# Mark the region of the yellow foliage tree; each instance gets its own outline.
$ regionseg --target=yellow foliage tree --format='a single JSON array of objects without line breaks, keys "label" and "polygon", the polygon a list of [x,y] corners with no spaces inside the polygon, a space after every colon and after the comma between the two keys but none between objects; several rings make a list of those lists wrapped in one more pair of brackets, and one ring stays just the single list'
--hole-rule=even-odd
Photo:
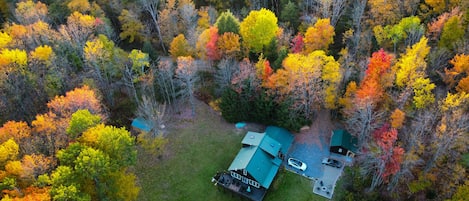
[{"label": "yellow foliage tree", "polygon": [[0,53],[0,67],[7,65],[14,64],[18,65],[19,67],[23,67],[27,65],[27,55],[26,51],[17,49],[9,50],[11,49],[2,49]]},{"label": "yellow foliage tree", "polygon": [[330,23],[330,19],[328,18],[324,18],[326,19],[318,19],[318,20],[313,26],[308,28],[305,34],[304,40],[305,50],[305,54],[308,54],[316,50],[322,50],[327,51],[329,46],[333,41],[333,38],[335,34],[334,29],[334,28]]},{"label": "yellow foliage tree", "polygon": [[16,6],[15,13],[14,13],[16,18],[21,24],[28,25],[40,20],[45,21],[46,17],[47,17],[48,11],[47,5],[39,1],[36,4],[35,2],[31,0],[26,0],[28,1],[22,1],[17,3]]},{"label": "yellow foliage tree", "polygon": [[240,34],[246,47],[250,48],[251,51],[258,53],[262,51],[264,47],[268,45],[276,35],[279,28],[277,24],[278,20],[274,13],[267,9],[263,8],[257,11],[258,10],[251,11],[247,17],[240,23]]},{"label": "yellow foliage tree", "polygon": [[434,93],[433,95],[432,91],[436,86],[435,84],[431,83],[430,79],[426,78],[418,77],[415,81],[413,85],[413,89],[414,93],[413,102],[416,108],[421,109],[433,103],[435,100]]},{"label": "yellow foliage tree", "polygon": [[422,36],[422,39],[411,47],[406,49],[406,53],[400,58],[395,67],[397,69],[396,74],[396,85],[399,87],[404,87],[409,85],[411,86],[416,79],[420,77],[424,77],[427,64],[425,58],[428,54],[431,48],[427,44],[427,38]]},{"label": "yellow foliage tree", "polygon": [[171,56],[175,61],[178,57],[183,56],[191,56],[192,52],[190,46],[188,42],[183,34],[180,34],[174,38],[170,45],[170,47],[169,51],[171,55]]},{"label": "yellow foliage tree", "polygon": [[456,94],[448,93],[447,96],[441,106],[443,112],[457,108],[464,105],[467,105],[469,100],[469,93],[461,92],[459,93],[454,93]]},{"label": "yellow foliage tree", "polygon": [[289,54],[282,63],[285,68],[277,70],[277,72],[270,77],[275,92],[285,97],[290,97],[294,100],[294,106],[297,110],[302,112],[307,116],[312,114],[313,110],[321,106],[330,109],[336,108],[337,96],[337,89],[341,76],[339,63],[335,61],[332,56],[327,56],[323,50],[317,50],[307,55],[299,54]]},{"label": "yellow foliage tree", "polygon": [[344,111],[351,111],[349,110],[353,109],[353,96],[357,90],[357,85],[355,81],[351,81],[347,86],[344,94],[343,97],[339,98],[338,102],[340,106],[344,107]]},{"label": "yellow foliage tree", "polygon": [[7,33],[2,31],[0,33],[0,49],[2,49],[8,46],[8,44],[12,41],[12,37]]},{"label": "yellow foliage tree", "polygon": [[17,143],[12,139],[10,139],[5,142],[1,144],[0,145],[0,167],[3,167],[8,161],[12,160],[16,160],[18,156],[19,152],[19,147]]},{"label": "yellow foliage tree", "polygon": [[85,13],[91,10],[91,5],[88,0],[71,0],[67,5],[68,9],[73,12],[76,11],[81,13]]},{"label": "yellow foliage tree", "polygon": [[17,177],[19,177],[23,172],[23,168],[20,161],[8,161],[6,165],[5,164],[5,169],[8,174],[13,175]]},{"label": "yellow foliage tree", "polygon": [[51,64],[50,63],[51,56],[53,56],[53,51],[51,47],[47,45],[43,45],[38,47],[33,51],[29,54],[31,54],[31,58],[43,62],[47,64]]}]

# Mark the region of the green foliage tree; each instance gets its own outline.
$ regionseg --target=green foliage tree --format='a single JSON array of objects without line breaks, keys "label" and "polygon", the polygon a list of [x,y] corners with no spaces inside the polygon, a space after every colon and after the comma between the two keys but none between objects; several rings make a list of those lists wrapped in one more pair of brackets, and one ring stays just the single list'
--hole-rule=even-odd
[{"label": "green foliage tree", "polygon": [[143,32],[145,27],[144,26],[140,20],[139,20],[137,15],[131,11],[125,9],[124,8],[118,18],[121,24],[121,32],[119,35],[122,40],[124,40],[128,38],[130,43],[134,42],[134,40],[141,41],[145,38]]},{"label": "green foliage tree", "polygon": [[111,126],[107,126],[100,124],[85,131],[82,136],[79,140],[87,145],[97,149],[101,150],[112,158],[114,162],[119,167],[126,167],[135,164],[136,160],[136,151],[134,148],[134,144],[135,140],[125,128],[118,128]]},{"label": "green foliage tree", "polygon": [[440,39],[437,46],[446,48],[452,51],[454,48],[454,44],[458,41],[462,39],[463,39],[465,31],[460,19],[458,16],[454,16],[450,18],[449,18],[447,22],[445,24],[442,31]]},{"label": "green foliage tree", "polygon": [[241,22],[240,27],[240,33],[243,39],[244,45],[249,48],[252,52],[257,53],[261,52],[265,46],[267,46],[276,35],[278,30],[278,26],[277,23],[278,19],[272,11],[263,8],[257,11],[255,10],[250,12],[248,16]]},{"label": "green foliage tree", "polygon": [[102,121],[100,116],[91,114],[88,110],[84,109],[86,110],[79,110],[72,114],[72,115],[69,126],[66,131],[68,135],[69,135],[73,138],[75,138],[85,131],[89,128],[93,127]]},{"label": "green foliage tree", "polygon": [[280,20],[286,23],[287,26],[290,27],[296,32],[297,29],[300,23],[300,17],[299,19],[300,14],[299,10],[295,3],[291,2],[293,1],[287,1],[289,2],[285,5],[280,14]]},{"label": "green foliage tree", "polygon": [[237,34],[239,34],[240,24],[239,20],[228,10],[220,14],[216,21],[215,25],[218,29],[218,34],[221,35],[222,35],[227,32],[231,32]]},{"label": "green foliage tree", "polygon": [[[133,174],[126,173],[128,167],[135,164],[136,158],[136,151],[134,147],[134,140],[124,128],[117,128],[101,124],[86,130],[79,139],[80,143],[79,142],[71,144],[68,148],[60,151],[57,155],[61,165],[54,170],[51,175],[52,186],[51,191],[51,196],[55,199],[61,199],[65,200],[69,199],[78,200],[135,200],[138,193],[138,189],[135,185]],[[129,191],[122,191],[124,187],[129,189]],[[125,184],[119,183],[126,180]]]}]

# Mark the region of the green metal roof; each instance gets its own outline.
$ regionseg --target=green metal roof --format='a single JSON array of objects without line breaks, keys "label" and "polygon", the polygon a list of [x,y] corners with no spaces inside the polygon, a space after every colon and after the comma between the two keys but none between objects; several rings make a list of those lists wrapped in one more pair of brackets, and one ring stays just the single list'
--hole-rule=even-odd
[{"label": "green metal roof", "polygon": [[242,142],[242,144],[249,145],[259,146],[264,136],[264,133],[260,133],[254,132],[249,131],[243,139]]},{"label": "green metal roof", "polygon": [[266,135],[263,139],[260,145],[259,145],[261,149],[268,153],[272,156],[274,157],[278,155],[278,153],[280,150],[282,146],[279,142],[270,137],[271,136]]},{"label": "green metal roof", "polygon": [[278,142],[280,142],[282,146],[280,151],[284,154],[286,154],[288,151],[293,142],[294,138],[294,136],[287,130],[283,128],[274,126],[268,126],[265,131],[267,135],[271,136],[270,137]]},{"label": "green metal roof", "polygon": [[357,138],[352,136],[345,130],[334,130],[332,135],[331,140],[330,146],[341,146],[355,153],[356,153],[358,149],[357,144]]},{"label": "green metal roof", "polygon": [[[285,154],[293,141],[293,136],[287,130],[276,127],[268,127],[265,133],[248,132],[242,141],[243,146],[227,170],[241,170],[245,169],[251,176],[265,188],[269,188],[282,162],[282,161],[278,156],[278,152],[281,151]],[[286,141],[279,141],[284,140]]]}]

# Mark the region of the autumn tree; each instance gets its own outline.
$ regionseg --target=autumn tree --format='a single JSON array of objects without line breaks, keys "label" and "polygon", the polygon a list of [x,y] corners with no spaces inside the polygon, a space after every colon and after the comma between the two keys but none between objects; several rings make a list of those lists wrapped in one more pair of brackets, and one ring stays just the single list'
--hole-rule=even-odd
[{"label": "autumn tree", "polygon": [[398,0],[393,0],[389,1],[383,0],[368,0],[368,4],[370,8],[370,12],[372,16],[373,22],[374,23],[378,25],[380,24],[383,25],[395,24],[400,19],[402,14],[399,9],[399,4]]},{"label": "autumn tree", "polygon": [[90,11],[91,7],[91,5],[89,1],[87,0],[71,0],[71,1],[67,3],[67,7],[70,11],[74,12],[75,11],[82,13],[86,13],[86,12]]},{"label": "autumn tree", "polygon": [[[64,199],[83,200],[97,199],[126,200],[136,200],[138,189],[135,185],[135,177],[130,173],[125,173],[129,166],[135,164],[136,158],[136,151],[134,147],[134,140],[124,128],[117,128],[101,124],[94,127],[90,128],[79,138],[79,142],[71,144],[68,148],[60,151],[57,155],[61,165],[54,170],[51,175],[52,184],[51,195],[54,199],[60,200]],[[120,192],[123,186],[127,186],[129,191]],[[128,184],[119,184],[124,180]]]},{"label": "autumn tree", "polygon": [[175,60],[181,56],[190,56],[192,53],[191,48],[188,42],[183,34],[179,34],[178,36],[174,38],[170,45],[170,46],[169,52],[174,61]]},{"label": "autumn tree", "polygon": [[76,49],[79,53],[79,55],[82,55],[85,44],[93,35],[96,28],[100,24],[96,24],[97,20],[95,17],[77,12],[73,12],[67,19],[67,24],[60,26],[59,31],[64,40],[71,44],[74,43],[77,45],[72,45],[72,47],[77,47]]},{"label": "autumn tree", "polygon": [[261,52],[265,46],[267,46],[276,35],[278,30],[277,18],[273,12],[264,8],[263,9],[251,11],[247,17],[241,22],[240,27],[240,34],[246,47],[250,48],[251,51],[257,53]]},{"label": "autumn tree", "polygon": [[75,89],[66,93],[65,96],[57,96],[47,104],[48,109],[59,117],[57,118],[71,118],[72,114],[81,109],[87,109],[91,114],[101,115],[102,119],[106,119],[106,114],[101,104],[95,91],[91,89],[86,85]]},{"label": "autumn tree", "polygon": [[124,40],[128,38],[130,43],[134,42],[134,40],[141,41],[143,40],[144,36],[143,31],[144,33],[144,28],[145,28],[141,21],[139,20],[137,15],[133,12],[126,9],[123,9],[120,14],[118,18],[121,24],[121,33],[119,34],[120,38]]},{"label": "autumn tree", "polygon": [[459,54],[454,57],[450,62],[453,66],[453,68],[447,69],[445,69],[445,76],[444,81],[448,84],[450,88],[453,88],[455,85],[458,92],[464,92],[468,93],[469,91],[469,55],[461,54]]},{"label": "autumn tree", "polygon": [[301,112],[307,117],[313,114],[314,110],[319,109],[318,106],[330,109],[336,108],[337,90],[338,84],[341,78],[340,67],[338,62],[336,62],[332,56],[327,56],[324,51],[318,50],[307,55],[297,54],[291,54],[285,59],[283,64],[284,68],[276,71],[276,73],[271,76],[274,90],[285,98],[288,96],[293,98],[295,110]]},{"label": "autumn tree", "polygon": [[217,44],[219,38],[218,29],[215,27],[213,27],[209,29],[209,39],[205,47],[206,49],[206,54],[208,59],[212,61],[217,60],[218,60],[222,57],[221,56],[218,46],[218,42]]},{"label": "autumn tree", "polygon": [[115,46],[114,42],[110,40],[104,35],[101,34],[97,37],[90,41],[87,41],[83,51],[84,53],[86,68],[85,68],[96,80],[99,88],[104,96],[106,103],[110,105],[114,105],[113,88],[111,87],[112,83],[116,81],[120,76],[123,70],[123,65],[118,64],[123,63],[128,59],[126,53],[121,49]]},{"label": "autumn tree", "polygon": [[380,185],[380,184],[389,182],[390,177],[398,172],[401,164],[403,160],[404,149],[397,145],[396,146],[397,136],[397,130],[393,128],[390,128],[388,124],[384,124],[381,128],[375,130],[372,135],[373,135],[374,142],[369,143],[367,149],[370,150],[363,155],[361,159],[361,163],[362,175],[371,175],[372,180],[371,185],[372,189]]},{"label": "autumn tree", "polygon": [[460,10],[457,6],[456,8],[452,9],[451,12],[446,12],[440,15],[431,22],[427,24],[427,28],[428,30],[427,34],[430,40],[438,40],[440,36],[444,26],[448,19],[454,16],[458,16],[461,15]]},{"label": "autumn tree", "polygon": [[14,14],[16,18],[20,23],[20,24],[27,25],[31,24],[37,21],[47,21],[47,16],[48,10],[47,5],[39,1],[36,4],[33,0],[28,0],[26,1],[19,2],[16,4],[16,8]]},{"label": "autumn tree", "polygon": [[66,130],[67,134],[74,138],[78,137],[78,136],[89,128],[96,126],[97,124],[101,122],[101,118],[97,115],[92,115],[89,111],[85,109],[86,110],[78,110],[74,113],[72,114],[69,125]]},{"label": "autumn tree", "polygon": [[452,94],[448,93],[445,99],[440,101],[440,108],[442,112],[442,118],[438,125],[436,132],[433,133],[432,138],[432,155],[431,159],[427,161],[426,171],[427,171],[434,167],[439,160],[444,156],[450,156],[455,154],[458,150],[459,142],[463,142],[467,140],[467,136],[465,134],[469,129],[469,124],[466,123],[469,119],[469,116],[466,111],[469,99],[469,94],[463,92]]},{"label": "autumn tree", "polygon": [[454,45],[457,41],[462,40],[464,35],[464,28],[462,24],[462,21],[459,16],[454,16],[450,18],[449,18],[447,22],[445,24],[441,33],[440,39],[438,45],[440,47],[444,47],[450,50],[454,50],[455,46]]},{"label": "autumn tree", "polygon": [[231,32],[237,34],[239,34],[240,27],[240,23],[238,19],[231,13],[232,12],[228,10],[226,11],[221,13],[217,19],[215,25],[218,29],[219,34],[221,35],[225,33],[226,32]]},{"label": "autumn tree", "polygon": [[330,20],[331,19],[328,18],[324,19],[318,19],[318,20],[313,26],[308,28],[306,32],[303,41],[304,39],[305,49],[304,53],[308,54],[316,50],[320,50],[327,51],[329,46],[333,41],[333,38],[335,34],[334,29],[334,27],[330,24]]},{"label": "autumn tree", "polygon": [[292,39],[291,46],[291,50],[289,50],[293,53],[301,53],[303,51],[304,45],[304,41],[303,36],[299,33]]},{"label": "autumn tree", "polygon": [[372,54],[365,75],[358,88],[356,88],[352,85],[348,87],[349,93],[356,91],[354,96],[349,94],[344,101],[349,107],[345,108],[344,113],[347,118],[346,122],[347,128],[350,133],[358,138],[358,147],[366,146],[371,140],[371,135],[373,131],[381,126],[384,119],[385,114],[377,109],[382,100],[385,91],[385,87],[390,85],[388,78],[390,71],[393,57],[381,49],[381,50]]},{"label": "autumn tree", "polygon": [[415,16],[410,17],[402,18],[398,24],[385,26],[384,28],[379,25],[375,26],[373,29],[375,37],[380,45],[384,45],[387,40],[393,43],[395,53],[397,50],[398,44],[403,40],[406,47],[412,45],[419,41],[423,35],[425,30],[419,18]]},{"label": "autumn tree", "polygon": [[431,81],[426,78],[426,70],[427,64],[425,58],[430,50],[427,44],[427,40],[424,36],[420,41],[407,49],[405,54],[401,56],[395,67],[396,69],[396,78],[395,82],[397,87],[399,87],[402,91],[397,102],[402,106],[406,103],[409,97],[413,96],[415,106],[419,109],[423,109],[426,104],[431,104],[434,100],[434,96],[431,92],[435,85],[429,82]]},{"label": "autumn tree", "polygon": [[217,43],[219,50],[223,57],[232,58],[237,56],[240,52],[241,51],[240,36],[234,33],[230,32],[226,32],[218,38]]},{"label": "autumn tree", "polygon": [[0,99],[0,110],[2,114],[0,118],[4,121],[11,120],[29,120],[39,110],[35,105],[43,102],[46,97],[40,95],[34,86],[36,81],[33,74],[28,70],[28,57],[26,51],[18,49],[2,49],[0,52],[0,93],[4,95]]}]

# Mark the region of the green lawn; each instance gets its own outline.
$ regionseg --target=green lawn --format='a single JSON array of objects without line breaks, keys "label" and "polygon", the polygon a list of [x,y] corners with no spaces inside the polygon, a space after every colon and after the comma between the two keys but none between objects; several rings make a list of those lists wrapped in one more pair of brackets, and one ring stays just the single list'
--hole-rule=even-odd
[{"label": "green lawn", "polygon": [[[170,141],[165,154],[161,159],[157,157],[140,150],[138,156],[138,161],[135,169],[141,189],[138,199],[140,201],[158,201],[187,200],[220,201],[241,200],[237,197],[228,192],[218,191],[211,181],[211,177],[218,171],[226,170],[237,153],[240,148],[240,143],[245,133],[236,133],[234,126],[223,121],[220,117],[210,110],[204,105],[199,105],[197,118],[192,122],[188,121],[182,122],[180,127],[176,129],[172,129],[168,137]],[[287,200],[292,201],[327,200],[312,194],[311,183],[306,179],[292,173],[281,171],[278,175],[264,201],[280,201]]]}]

